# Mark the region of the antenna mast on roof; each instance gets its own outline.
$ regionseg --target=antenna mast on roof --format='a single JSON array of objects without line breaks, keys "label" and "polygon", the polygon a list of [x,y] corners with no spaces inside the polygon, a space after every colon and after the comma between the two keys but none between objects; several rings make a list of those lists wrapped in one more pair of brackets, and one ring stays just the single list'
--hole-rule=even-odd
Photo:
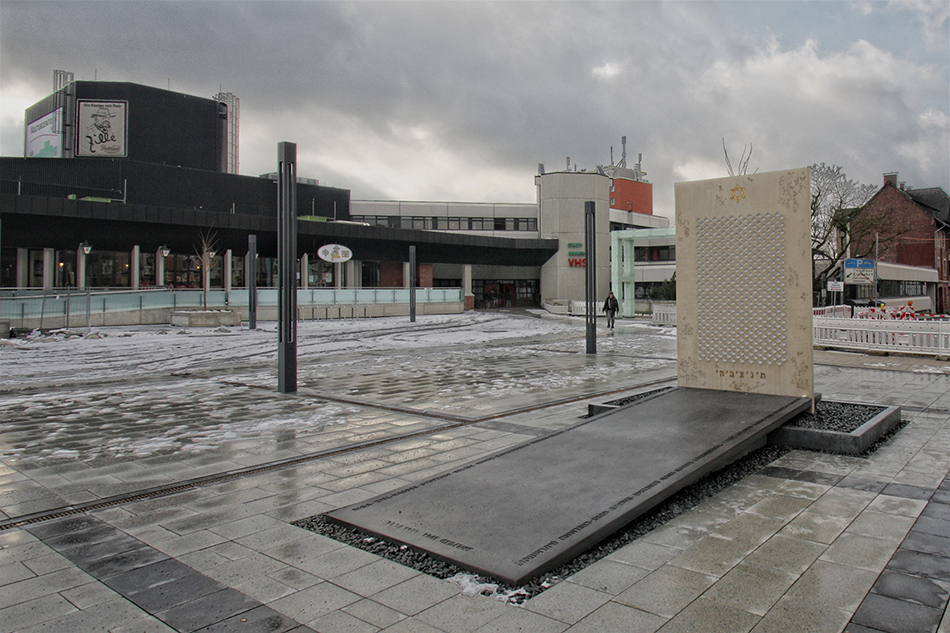
[{"label": "antenna mast on roof", "polygon": [[622,136],[622,157],[619,166],[625,168],[626,166],[626,136]]}]

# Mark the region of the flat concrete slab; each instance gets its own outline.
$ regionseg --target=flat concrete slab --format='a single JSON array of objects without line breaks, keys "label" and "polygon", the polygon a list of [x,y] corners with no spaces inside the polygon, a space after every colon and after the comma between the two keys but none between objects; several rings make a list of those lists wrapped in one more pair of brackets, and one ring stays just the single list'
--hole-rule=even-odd
[{"label": "flat concrete slab", "polygon": [[478,460],[448,472],[327,514],[329,520],[421,550],[470,570],[516,585],[564,563],[681,489],[765,443],[767,434],[810,406],[808,398],[682,388],[667,391]]}]

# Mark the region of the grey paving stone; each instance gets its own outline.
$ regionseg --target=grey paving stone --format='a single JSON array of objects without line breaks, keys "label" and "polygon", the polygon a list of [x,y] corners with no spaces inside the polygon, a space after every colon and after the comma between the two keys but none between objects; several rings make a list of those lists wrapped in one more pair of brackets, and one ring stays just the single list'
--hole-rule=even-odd
[{"label": "grey paving stone", "polygon": [[312,622],[313,628],[321,633],[375,633],[379,631],[379,628],[361,620],[342,611],[335,611],[317,619]]},{"label": "grey paving stone", "polygon": [[912,499],[927,501],[932,497],[934,491],[925,487],[896,483],[889,483],[880,494]]},{"label": "grey paving stone", "polygon": [[742,609],[700,597],[681,611],[668,622],[661,630],[665,633],[692,633],[729,631],[733,633],[744,633],[749,631],[760,621],[760,617]]},{"label": "grey paving stone", "polygon": [[127,598],[143,609],[151,613],[163,611],[207,595],[223,590],[226,586],[201,574],[195,573],[188,576],[180,577],[165,583],[128,593]]},{"label": "grey paving stone", "polygon": [[778,570],[768,569],[751,564],[742,563],[734,568],[705,592],[703,597],[716,603],[733,607],[760,616],[765,615],[768,611],[786,592],[797,579],[796,575]]},{"label": "grey paving stone", "polygon": [[950,558],[950,537],[944,537],[911,530],[901,545],[901,549],[907,549],[923,553],[934,554]]},{"label": "grey paving stone", "polygon": [[501,616],[476,629],[474,633],[509,633],[513,631],[518,631],[524,633],[560,633],[568,628],[568,624],[559,621],[542,615],[519,609],[512,609]]},{"label": "grey paving stone", "polygon": [[459,588],[452,583],[421,574],[374,595],[373,600],[410,617],[459,593]]},{"label": "grey paving stone", "polygon": [[647,575],[650,570],[613,559],[605,558],[570,576],[569,582],[612,595],[617,595],[628,588]]},{"label": "grey paving stone", "polygon": [[0,566],[0,586],[11,584],[19,581],[37,576],[38,574],[28,567],[25,563],[14,562]]},{"label": "grey paving stone", "polygon": [[943,582],[890,570],[884,570],[872,589],[874,593],[902,600],[909,601],[940,610],[945,608],[950,597],[950,583]]},{"label": "grey paving stone", "polygon": [[667,618],[671,618],[715,583],[717,578],[674,566],[668,565],[658,569],[614,598],[616,602]]},{"label": "grey paving stone", "polygon": [[421,572],[388,560],[378,560],[374,562],[333,578],[333,583],[360,595],[369,597],[392,586],[416,576]]},{"label": "grey paving stone", "polygon": [[609,602],[598,609],[569,629],[571,633],[604,633],[608,631],[622,631],[626,633],[653,633],[659,629],[667,622],[665,618],[614,602]]},{"label": "grey paving stone", "polygon": [[781,599],[761,620],[754,629],[754,633],[824,633],[830,631],[842,631],[850,618],[850,613],[815,601],[786,596]]},{"label": "grey paving stone", "polygon": [[233,589],[227,588],[153,614],[172,627],[182,631],[195,631],[260,606],[260,603]]},{"label": "grey paving stone", "polygon": [[95,577],[102,578],[123,573],[130,570],[168,559],[168,556],[143,544],[138,548],[122,552],[109,557],[104,557],[87,563],[83,562],[77,563],[80,567]]},{"label": "grey paving stone", "polygon": [[942,616],[942,610],[937,609],[882,595],[870,593],[852,617],[853,622],[888,633],[906,633],[910,631],[922,633],[932,633],[936,631]]},{"label": "grey paving stone", "polygon": [[195,633],[231,633],[237,631],[244,633],[285,633],[299,627],[298,623],[267,607],[262,605],[222,620],[204,628],[197,629]]},{"label": "grey paving stone", "polygon": [[936,555],[922,553],[910,550],[903,549],[897,551],[888,564],[888,568],[894,570],[946,582],[950,580],[950,558]]},{"label": "grey paving stone", "polygon": [[328,582],[324,582],[271,602],[268,606],[299,622],[307,624],[329,613],[340,609],[362,598],[358,595]]},{"label": "grey paving stone", "polygon": [[361,599],[342,608],[341,611],[352,615],[360,620],[382,629],[386,628],[406,618],[404,614],[369,599]]},{"label": "grey paving stone", "polygon": [[830,545],[820,558],[822,560],[867,570],[879,572],[884,568],[899,543],[868,537],[844,533]]},{"label": "grey paving stone", "polygon": [[77,611],[21,629],[17,633],[71,633],[91,631],[106,631],[116,627],[127,625],[140,620],[145,614],[135,606],[122,599],[116,599],[98,605],[94,608]]},{"label": "grey paving stone", "polygon": [[167,559],[103,579],[104,583],[114,590],[124,595],[130,595],[139,591],[145,591],[160,585],[174,580],[192,575],[196,573],[194,569],[174,559]]},{"label": "grey paving stone", "polygon": [[606,593],[568,582],[562,582],[526,602],[522,607],[528,610],[569,624],[573,624],[579,621],[611,599],[611,594]]},{"label": "grey paving stone", "polygon": [[26,628],[35,624],[55,619],[70,612],[77,611],[76,607],[64,598],[54,592],[46,595],[30,599],[26,596],[15,597],[5,592],[5,603],[9,600],[9,606],[0,609],[0,631],[6,633]]},{"label": "grey paving stone", "polygon": [[877,573],[818,560],[803,573],[787,592],[785,596],[799,600],[804,604],[811,603],[825,605],[851,614],[858,607],[878,577]]}]

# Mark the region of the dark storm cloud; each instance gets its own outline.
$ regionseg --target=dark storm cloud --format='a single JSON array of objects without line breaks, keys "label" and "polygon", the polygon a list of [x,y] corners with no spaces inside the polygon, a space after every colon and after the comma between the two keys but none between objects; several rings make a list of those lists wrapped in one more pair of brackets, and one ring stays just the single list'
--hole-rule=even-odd
[{"label": "dark storm cloud", "polygon": [[[864,182],[878,182],[881,172],[898,170],[917,186],[948,186],[947,21],[938,1],[906,9],[901,5],[831,3],[595,2],[364,2],[220,1],[58,2],[3,0],[0,5],[0,87],[36,100],[50,90],[52,69],[73,70],[78,78],[137,82],[208,97],[222,88],[241,97],[242,173],[272,171],[277,141],[297,141],[301,155],[301,173],[353,190],[353,197],[458,198],[532,201],[532,174],[540,161],[549,169],[564,169],[566,156],[583,169],[620,157],[620,136],[628,136],[628,164],[642,151],[660,212],[672,209],[672,184],[678,180],[725,175],[722,138],[737,157],[746,142],[756,146],[750,166],[766,171],[834,161]],[[5,155],[22,145],[22,106],[17,123],[4,104],[0,125]]]}]

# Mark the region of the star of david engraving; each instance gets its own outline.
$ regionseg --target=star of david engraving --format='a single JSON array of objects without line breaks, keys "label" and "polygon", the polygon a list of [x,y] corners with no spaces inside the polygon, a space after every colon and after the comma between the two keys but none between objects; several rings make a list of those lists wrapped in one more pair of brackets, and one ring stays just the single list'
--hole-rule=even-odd
[{"label": "star of david engraving", "polygon": [[735,188],[730,190],[732,194],[731,199],[735,200],[738,204],[741,199],[745,198],[744,192],[744,188],[737,185]]}]

